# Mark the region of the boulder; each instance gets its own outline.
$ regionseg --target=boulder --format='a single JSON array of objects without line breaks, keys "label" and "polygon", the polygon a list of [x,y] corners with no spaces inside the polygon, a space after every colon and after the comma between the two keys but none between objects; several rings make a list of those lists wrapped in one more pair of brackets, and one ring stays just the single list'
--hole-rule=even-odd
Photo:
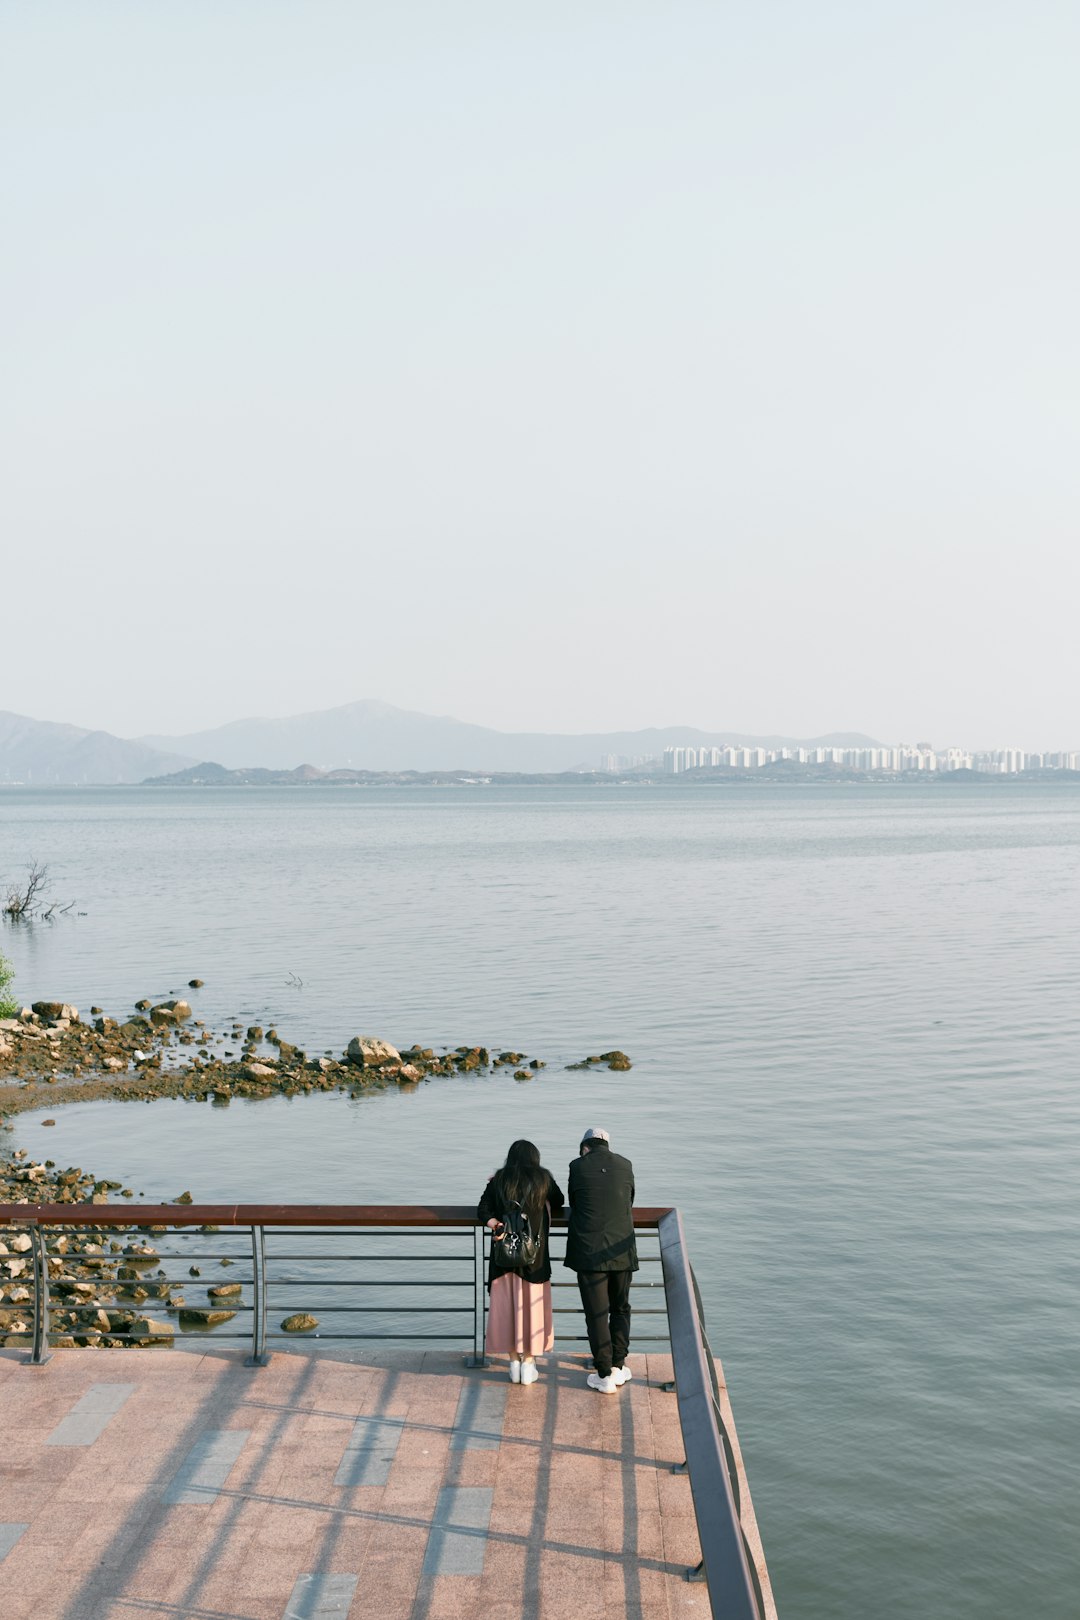
[{"label": "boulder", "polygon": [[631,1069],[632,1065],[630,1060],[626,1054],[619,1050],[613,1050],[600,1054],[600,1061],[605,1062],[611,1071],[626,1071]]},{"label": "boulder", "polygon": [[188,981],[189,987],[194,989],[201,988],[205,982],[200,979],[194,977],[192,980]]},{"label": "boulder", "polygon": [[233,1319],[237,1312],[224,1309],[217,1309],[186,1306],[179,1311],[179,1319],[181,1324],[189,1326],[214,1326]]},{"label": "boulder", "polygon": [[65,1019],[73,1022],[78,1020],[78,1009],[71,1005],[53,1001],[39,1001],[32,1004],[32,1011],[40,1017],[48,1019]]},{"label": "boulder", "polygon": [[311,1331],[318,1326],[318,1319],[309,1313],[303,1312],[297,1312],[282,1320],[281,1329],[288,1332],[306,1332]]},{"label": "boulder", "polygon": [[208,1288],[208,1297],[213,1300],[226,1299],[239,1297],[242,1293],[242,1283],[225,1283],[212,1286]]},{"label": "boulder", "polygon": [[397,1049],[387,1042],[377,1038],[357,1036],[350,1041],[346,1053],[347,1060],[362,1067],[377,1068],[390,1063],[401,1065],[401,1056]]},{"label": "boulder", "polygon": [[169,1348],[174,1343],[174,1331],[170,1324],[161,1322],[151,1318],[143,1317],[132,1320],[130,1328],[130,1342],[145,1346],[159,1344]]},{"label": "boulder", "polygon": [[176,1015],[171,1008],[162,1004],[154,1006],[150,1009],[149,1015],[151,1023],[156,1026],[164,1026],[175,1025],[177,1021]]},{"label": "boulder", "polygon": [[184,999],[173,999],[157,1004],[173,1013],[174,1017],[178,1022],[188,1020],[192,1015],[191,1005]]},{"label": "boulder", "polygon": [[244,1077],[253,1080],[262,1080],[276,1077],[277,1071],[273,1066],[265,1062],[252,1062],[244,1065],[241,1072]]}]

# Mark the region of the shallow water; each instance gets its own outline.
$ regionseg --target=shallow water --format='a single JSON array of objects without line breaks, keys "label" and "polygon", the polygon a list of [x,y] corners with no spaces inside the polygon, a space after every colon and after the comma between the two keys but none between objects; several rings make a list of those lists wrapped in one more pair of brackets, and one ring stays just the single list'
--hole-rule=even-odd
[{"label": "shallow water", "polygon": [[[472,1200],[510,1138],[531,1135],[558,1176],[585,1124],[604,1124],[636,1163],[641,1201],[682,1205],[716,1350],[723,1357],[782,1615],[1001,1620],[1034,1609],[1051,1620],[1072,1620],[1078,1610],[1077,1212],[1080,796],[1074,789],[1000,786],[815,789],[93,790],[0,792],[0,874],[40,855],[86,916],[3,933],[24,996],[54,995],[119,1011],[203,977],[199,1014],[269,1022],[313,1052],[368,1032],[399,1043],[513,1045],[551,1065],[527,1085],[504,1076],[435,1081],[413,1094],[232,1105],[79,1105],[56,1110],[49,1151],[160,1196],[424,1201]],[[635,1061],[626,1075],[567,1073],[564,1062],[617,1044]],[[42,1153],[40,1125],[25,1119],[18,1139]]]}]

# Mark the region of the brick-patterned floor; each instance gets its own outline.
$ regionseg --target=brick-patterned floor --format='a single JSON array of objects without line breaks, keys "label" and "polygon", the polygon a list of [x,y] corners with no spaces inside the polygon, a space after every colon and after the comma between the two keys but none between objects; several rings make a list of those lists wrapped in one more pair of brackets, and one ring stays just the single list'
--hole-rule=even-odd
[{"label": "brick-patterned floor", "polygon": [[537,1385],[509,1386],[504,1364],[470,1372],[454,1352],[395,1352],[358,1363],[277,1351],[268,1367],[251,1370],[233,1350],[59,1351],[43,1369],[27,1366],[22,1351],[0,1351],[0,1610],[5,1620],[469,1620],[580,1620],[593,1616],[705,1620],[709,1610],[705,1588],[685,1582],[685,1572],[699,1557],[689,1482],[670,1470],[683,1456],[675,1398],[659,1387],[672,1374],[667,1356],[631,1356],[634,1378],[614,1396],[589,1391],[582,1359],[547,1357]]}]

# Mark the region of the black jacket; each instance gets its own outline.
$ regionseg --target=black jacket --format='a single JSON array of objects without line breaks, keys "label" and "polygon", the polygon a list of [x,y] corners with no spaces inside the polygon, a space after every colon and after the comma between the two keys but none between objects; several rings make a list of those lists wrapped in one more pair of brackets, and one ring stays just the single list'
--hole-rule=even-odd
[{"label": "black jacket", "polygon": [[572,1270],[584,1272],[636,1270],[638,1265],[632,1210],[635,1193],[633,1167],[630,1160],[612,1151],[606,1143],[600,1143],[570,1164],[568,1185],[569,1217],[565,1264]]},{"label": "black jacket", "polygon": [[[511,1270],[529,1283],[542,1283],[550,1281],[551,1271],[549,1248],[550,1221],[548,1211],[558,1213],[563,1209],[565,1200],[562,1191],[548,1173],[550,1182],[547,1197],[543,1225],[543,1243],[537,1263],[530,1269],[500,1267],[496,1264],[494,1248],[489,1259],[488,1289],[498,1277]],[[494,1177],[487,1185],[477,1207],[477,1220],[485,1224],[491,1218],[503,1219],[507,1211],[498,1194]]]}]

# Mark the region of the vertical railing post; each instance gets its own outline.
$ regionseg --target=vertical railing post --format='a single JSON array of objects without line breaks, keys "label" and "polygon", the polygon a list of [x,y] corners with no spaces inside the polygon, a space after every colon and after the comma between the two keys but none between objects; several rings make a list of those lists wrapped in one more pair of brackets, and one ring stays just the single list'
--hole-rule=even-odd
[{"label": "vertical railing post", "polygon": [[266,1313],[267,1305],[265,1228],[259,1224],[251,1227],[252,1241],[253,1283],[252,1351],[246,1362],[248,1366],[267,1366],[270,1359],[266,1349]]},{"label": "vertical railing post", "polygon": [[48,1259],[44,1231],[35,1223],[30,1229],[34,1283],[33,1329],[30,1364],[42,1366],[50,1359],[49,1340],[49,1288]]},{"label": "vertical railing post", "polygon": [[465,1366],[480,1368],[488,1366],[484,1350],[485,1332],[485,1270],[484,1225],[478,1223],[473,1229],[473,1243],[474,1341],[472,1354],[465,1358]]}]

